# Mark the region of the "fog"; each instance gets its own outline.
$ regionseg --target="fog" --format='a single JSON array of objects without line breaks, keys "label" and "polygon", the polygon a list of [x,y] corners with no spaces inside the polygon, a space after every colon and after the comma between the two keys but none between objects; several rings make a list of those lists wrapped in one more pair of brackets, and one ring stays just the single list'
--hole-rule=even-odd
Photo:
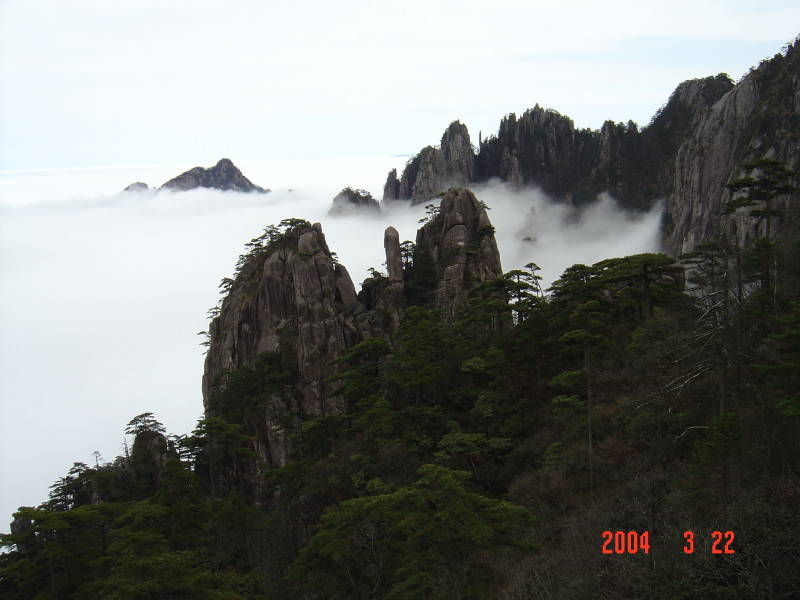
[{"label": "fog", "polygon": [[[76,461],[93,464],[92,452],[98,449],[106,461],[121,453],[124,426],[130,418],[146,410],[154,413],[172,433],[189,433],[203,409],[200,388],[204,353],[197,333],[207,328],[206,312],[218,302],[218,281],[230,275],[244,244],[267,226],[290,216],[321,222],[330,247],[349,270],[357,287],[371,266],[383,271],[383,229],[391,223],[403,239],[413,240],[425,207],[400,203],[381,215],[328,217],[332,197],[345,185],[367,188],[378,199],[387,170],[405,163],[404,156],[378,159],[236,163],[254,183],[274,189],[267,195],[211,191],[119,193],[129,183],[139,180],[158,185],[192,165],[163,165],[108,169],[0,172],[0,405],[0,532],[19,505],[36,505],[47,499],[48,487]],[[475,187],[476,195],[489,206],[505,271],[536,261],[549,283],[574,262],[592,263],[610,257],[656,249],[661,207],[646,214],[632,215],[620,210],[608,196],[579,212],[547,198],[537,190],[513,191],[501,183]]]},{"label": "fog", "polygon": [[537,189],[513,190],[508,184],[493,181],[486,185],[472,188],[477,196],[489,206],[489,216],[495,228],[504,271],[522,267],[532,261],[541,267],[542,285],[547,286],[560,276],[567,267],[577,263],[592,264],[603,259],[645,252],[657,251],[663,203],[657,201],[651,211],[644,213],[623,211],[611,196],[603,194],[593,203],[578,210],[563,202],[556,202]]}]

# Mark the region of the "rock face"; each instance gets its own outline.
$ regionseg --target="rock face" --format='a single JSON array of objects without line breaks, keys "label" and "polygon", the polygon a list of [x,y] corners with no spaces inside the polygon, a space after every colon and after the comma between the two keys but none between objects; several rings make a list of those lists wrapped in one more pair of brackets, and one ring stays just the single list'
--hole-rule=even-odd
[{"label": "rock face", "polygon": [[461,188],[451,188],[442,198],[438,214],[418,231],[414,256],[415,269],[424,269],[429,264],[435,274],[435,285],[431,291],[441,315],[446,319],[451,319],[466,300],[471,289],[482,283],[502,276],[501,264],[492,226],[485,209],[471,191]]},{"label": "rock face", "polygon": [[144,431],[136,434],[131,453],[131,463],[136,480],[152,490],[157,488],[161,480],[161,474],[168,460],[173,457],[178,458],[173,444],[164,435],[155,431]]},{"label": "rock face", "polygon": [[396,200],[400,200],[400,182],[397,176],[397,169],[392,169],[389,173],[384,188],[382,200],[384,202]]},{"label": "rock face", "polygon": [[[370,337],[391,335],[395,323],[391,313],[399,310],[378,293],[375,302],[389,313],[379,315],[367,309],[359,300],[347,269],[333,260],[320,225],[304,223],[294,226],[262,252],[252,256],[234,281],[217,317],[211,324],[211,342],[206,359],[203,380],[203,395],[206,415],[243,423],[246,432],[254,437],[251,445],[261,464],[259,468],[250,460],[232,457],[233,466],[227,470],[228,482],[220,475],[214,484],[223,490],[247,481],[254,482],[248,493],[263,499],[259,469],[285,465],[292,447],[291,436],[305,417],[342,414],[345,408],[341,397],[336,395],[337,382],[330,379],[338,370],[337,361],[349,348]],[[226,404],[225,391],[232,381],[253,376],[260,383],[273,380],[257,393],[258,398],[245,412]]]},{"label": "rock face", "polygon": [[364,190],[358,190],[348,187],[342,190],[337,196],[333,198],[332,206],[329,212],[330,215],[365,214],[370,212],[375,213],[379,212],[380,207],[376,200],[369,193]]},{"label": "rock face", "polygon": [[269,193],[269,191],[250,182],[234,164],[228,158],[223,158],[215,166],[210,168],[196,167],[185,172],[163,184],[160,189],[169,189],[179,191],[184,191],[199,188],[211,188],[226,191]]},{"label": "rock face", "polygon": [[[753,70],[705,112],[699,114],[692,124],[691,133],[675,154],[674,177],[667,203],[664,245],[667,252],[676,256],[694,249],[702,241],[724,232],[735,237],[745,246],[758,234],[756,222],[746,208],[731,216],[723,216],[724,204],[732,198],[725,185],[743,175],[738,169],[741,163],[760,158],[771,158],[784,163],[788,168],[796,171],[800,166],[800,50],[796,41],[784,55],[779,54]],[[776,208],[789,206],[790,198],[778,198]],[[687,89],[686,94],[691,97],[698,95],[694,89]]]},{"label": "rock face", "polygon": [[440,148],[429,146],[425,148],[408,163],[398,184],[395,169],[390,173],[384,188],[384,199],[411,199],[414,204],[425,202],[451,186],[464,186],[475,179],[475,158],[466,126],[455,120],[449,126],[442,137]]},{"label": "rock face", "polygon": [[151,188],[145,183],[141,182],[135,182],[129,185],[122,191],[129,192],[136,192],[147,191]]},{"label": "rock face", "polygon": [[243,367],[254,365],[260,355],[270,356],[283,369],[292,373],[292,377],[269,392],[258,409],[255,446],[256,453],[268,467],[285,465],[290,447],[289,433],[304,415],[322,415],[339,412],[341,408],[333,398],[333,384],[326,379],[335,373],[334,361],[342,356],[346,349],[370,334],[369,328],[361,332],[355,315],[363,311],[357,301],[354,287],[347,271],[333,260],[320,226],[303,224],[289,230],[272,250],[254,258],[240,273],[223,303],[219,317],[212,322],[211,345],[206,358],[203,382],[203,396],[207,416],[225,412],[225,407],[217,406],[215,393],[225,388],[230,373]]},{"label": "rock face", "polygon": [[[242,424],[243,433],[253,438],[246,443],[259,460],[228,451],[222,439],[214,442],[209,451],[226,465],[224,472],[212,473],[212,483],[220,492],[236,486],[257,501],[269,501],[260,472],[265,468],[285,465],[292,447],[292,435],[307,417],[343,414],[347,407],[336,393],[338,360],[357,343],[372,337],[390,338],[398,328],[404,308],[412,301],[434,303],[448,319],[466,299],[470,288],[502,274],[497,248],[487,213],[471,192],[454,188],[443,197],[439,214],[418,232],[413,269],[404,263],[398,232],[392,227],[386,228],[384,243],[388,276],[377,275],[367,280],[358,296],[345,266],[335,263],[319,224],[298,223],[245,260],[210,328],[210,344],[203,379],[203,394],[206,417]],[[408,294],[409,284],[417,290],[416,295]]]},{"label": "rock face", "polygon": [[389,322],[388,329],[395,332],[400,325],[401,313],[406,304],[404,288],[405,273],[402,258],[398,231],[392,226],[386,228],[384,236],[384,246],[388,276],[388,281],[376,303],[376,309],[388,315]]}]

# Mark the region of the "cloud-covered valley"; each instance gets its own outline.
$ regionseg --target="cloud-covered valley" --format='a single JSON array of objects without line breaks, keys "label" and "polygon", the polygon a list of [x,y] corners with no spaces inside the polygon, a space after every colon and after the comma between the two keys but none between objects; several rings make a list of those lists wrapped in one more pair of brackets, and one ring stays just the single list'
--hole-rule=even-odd
[{"label": "cloud-covered valley", "polygon": [[[10,515],[18,505],[34,505],[46,499],[48,484],[64,474],[74,461],[90,462],[95,449],[108,461],[122,451],[124,425],[132,416],[150,410],[174,433],[189,432],[202,411],[200,384],[203,367],[202,337],[195,334],[207,328],[206,312],[219,301],[217,285],[230,274],[245,242],[260,234],[266,226],[292,216],[321,222],[330,247],[349,270],[357,287],[371,266],[383,271],[383,229],[390,224],[398,229],[401,240],[413,240],[425,207],[397,203],[377,215],[329,217],[330,200],[345,184],[368,188],[377,198],[387,169],[403,165],[404,157],[387,160],[320,164],[239,164],[252,181],[275,190],[266,195],[214,191],[119,193],[126,184],[139,179],[155,185],[180,172],[180,167],[163,166],[140,169],[2,173],[0,215],[0,325],[4,335],[0,347],[0,448],[1,514]],[[534,189],[515,191],[498,182],[472,188],[489,207],[505,271],[536,261],[549,283],[569,265],[657,249],[661,206],[645,214],[627,214],[607,196],[580,211],[552,201]]]}]

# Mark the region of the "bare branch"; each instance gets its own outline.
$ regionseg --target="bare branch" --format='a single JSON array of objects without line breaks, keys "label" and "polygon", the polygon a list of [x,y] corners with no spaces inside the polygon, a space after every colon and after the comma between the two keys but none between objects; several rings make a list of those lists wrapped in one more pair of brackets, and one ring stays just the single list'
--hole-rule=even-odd
[{"label": "bare branch", "polygon": [[681,434],[673,440],[673,443],[677,442],[680,439],[689,431],[695,429],[709,429],[709,426],[692,426],[690,427],[689,427]]}]

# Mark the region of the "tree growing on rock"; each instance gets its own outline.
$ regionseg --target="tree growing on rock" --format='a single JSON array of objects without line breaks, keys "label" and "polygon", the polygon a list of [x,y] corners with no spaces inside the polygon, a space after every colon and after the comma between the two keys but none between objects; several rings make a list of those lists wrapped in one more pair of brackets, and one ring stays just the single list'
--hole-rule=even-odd
[{"label": "tree growing on rock", "polygon": [[127,425],[125,429],[125,433],[135,436],[145,432],[154,432],[162,434],[166,432],[164,425],[157,420],[151,412],[145,412],[134,417]]}]

